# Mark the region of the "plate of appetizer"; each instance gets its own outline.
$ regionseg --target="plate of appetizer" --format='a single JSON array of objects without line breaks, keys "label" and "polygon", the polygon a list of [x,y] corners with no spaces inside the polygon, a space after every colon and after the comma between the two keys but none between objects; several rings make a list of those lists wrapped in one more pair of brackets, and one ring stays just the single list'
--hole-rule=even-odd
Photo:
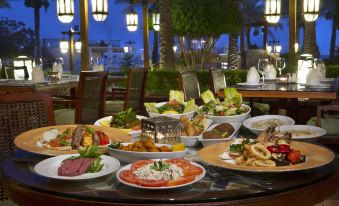
[{"label": "plate of appetizer", "polygon": [[222,142],[228,141],[237,136],[238,133],[241,126],[241,124],[239,123],[223,123],[219,124],[215,124],[211,126],[202,134],[202,138],[198,140],[205,146]]},{"label": "plate of appetizer", "polygon": [[329,163],[335,159],[334,153],[328,149],[320,146],[304,142],[291,141],[291,136],[292,135],[276,131],[275,128],[271,128],[262,133],[255,139],[238,138],[233,141],[211,145],[202,149],[198,153],[199,158],[203,161],[211,165],[235,170],[251,172],[285,172],[305,170],[320,167]]},{"label": "plate of appetizer", "polygon": [[256,134],[258,134],[264,131],[270,127],[277,127],[285,125],[294,125],[295,123],[295,121],[291,118],[286,116],[278,115],[260,115],[262,116],[258,116],[247,119],[243,122],[243,126],[247,128],[251,131]]},{"label": "plate of appetizer", "polygon": [[184,116],[180,117],[179,121],[181,122],[182,129],[180,138],[182,143],[183,143],[187,146],[195,146],[200,142],[197,140],[201,139],[202,135],[212,123],[212,120],[208,119],[203,115],[201,114],[197,114],[199,115],[194,116],[192,120],[191,120],[186,116]]},{"label": "plate of appetizer", "polygon": [[34,170],[39,175],[55,179],[72,181],[79,180],[87,180],[104,176],[110,174],[119,169],[121,163],[116,159],[112,157],[104,155],[101,155],[101,149],[96,146],[90,146],[85,148],[78,150],[79,154],[75,155],[71,154],[65,155],[61,155],[44,160],[35,165]]},{"label": "plate of appetizer", "polygon": [[137,136],[141,134],[141,119],[147,118],[146,117],[138,115],[137,115],[133,112],[132,108],[127,109],[129,110],[119,112],[115,114],[112,116],[108,116],[100,119],[95,122],[94,125],[111,127],[114,128],[121,129],[121,130],[126,132],[131,135],[133,136],[131,137]]},{"label": "plate of appetizer", "polygon": [[290,133],[292,137],[292,139],[297,140],[301,140],[315,138],[321,137],[327,133],[324,129],[319,127],[308,125],[283,125],[285,126],[280,126],[275,129],[278,131],[283,132]]},{"label": "plate of appetizer", "polygon": [[133,187],[144,189],[150,189],[154,190],[165,189],[169,189],[181,187],[185,186],[190,185],[200,180],[205,176],[206,172],[202,166],[198,164],[184,159],[175,158],[173,159],[164,159],[140,160],[131,164],[121,168],[117,173],[117,177],[120,182],[126,185]]},{"label": "plate of appetizer", "polygon": [[224,101],[220,101],[219,99],[214,97],[213,93],[209,90],[205,91],[201,96],[203,100],[204,105],[200,107],[201,112],[209,119],[213,119],[213,124],[226,123],[242,123],[246,119],[247,119],[251,111],[250,107],[242,103],[242,98],[241,94],[237,92],[236,88],[224,88]]},{"label": "plate of appetizer", "polygon": [[169,101],[167,102],[156,103],[154,102],[148,103],[144,103],[144,105],[150,117],[166,116],[178,119],[182,116],[184,115],[188,117],[188,118],[192,118],[195,112],[197,106],[196,106],[194,98],[186,102],[184,102],[184,95],[182,91],[178,91],[170,90],[169,97]]},{"label": "plate of appetizer", "polygon": [[126,142],[131,142],[131,137],[127,133],[120,130],[108,127],[101,126],[87,125],[60,125],[58,126],[53,126],[40,128],[31,130],[23,133],[16,137],[14,141],[15,145],[20,149],[34,153],[53,156],[67,154],[77,154],[77,149],[93,145],[98,146],[104,150],[113,142],[117,141]]},{"label": "plate of appetizer", "polygon": [[183,144],[174,144],[176,145],[162,144],[155,143],[150,139],[143,141],[139,141],[132,143],[125,143],[115,142],[108,147],[108,151],[109,155],[113,156],[123,162],[131,163],[139,160],[146,159],[154,159],[161,158],[165,159],[170,158],[183,158],[187,154],[187,150]]}]

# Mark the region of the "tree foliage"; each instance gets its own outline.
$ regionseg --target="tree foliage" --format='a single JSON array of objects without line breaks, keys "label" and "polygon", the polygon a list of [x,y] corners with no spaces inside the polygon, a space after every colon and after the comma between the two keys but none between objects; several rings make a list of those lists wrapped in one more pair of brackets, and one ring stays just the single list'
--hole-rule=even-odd
[{"label": "tree foliage", "polygon": [[0,0],[0,8],[10,8],[10,5],[8,1],[6,0]]},{"label": "tree foliage", "polygon": [[6,18],[0,18],[0,56],[3,57],[7,57],[11,58],[16,56],[19,55],[25,54],[29,55],[32,54],[34,45],[34,34],[32,30],[32,29],[26,27],[26,25],[22,22],[17,22],[17,21]]},{"label": "tree foliage", "polygon": [[26,7],[36,8],[41,9],[39,8],[44,7],[46,10],[49,6],[49,1],[47,0],[25,0],[25,2],[24,3]]}]

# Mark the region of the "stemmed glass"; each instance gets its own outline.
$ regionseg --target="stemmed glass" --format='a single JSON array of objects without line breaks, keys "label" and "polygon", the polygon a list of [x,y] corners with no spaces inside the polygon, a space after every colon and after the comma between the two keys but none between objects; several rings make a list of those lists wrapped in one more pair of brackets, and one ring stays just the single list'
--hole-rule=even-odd
[{"label": "stemmed glass", "polygon": [[281,76],[281,72],[285,67],[286,66],[285,59],[283,58],[277,58],[276,61],[276,68],[277,68],[279,72],[279,76]]},{"label": "stemmed glass", "polygon": [[258,70],[261,74],[263,79],[263,83],[264,85],[265,71],[267,67],[268,67],[269,63],[268,59],[259,59],[258,62]]},{"label": "stemmed glass", "polygon": [[98,58],[96,57],[91,57],[90,60],[90,65],[93,71],[94,66],[97,65],[98,65]]}]

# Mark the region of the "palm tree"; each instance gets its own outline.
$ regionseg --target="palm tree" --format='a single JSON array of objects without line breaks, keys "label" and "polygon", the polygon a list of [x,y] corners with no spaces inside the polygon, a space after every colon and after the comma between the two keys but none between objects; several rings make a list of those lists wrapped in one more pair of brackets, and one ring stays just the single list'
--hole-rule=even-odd
[{"label": "palm tree", "polygon": [[335,54],[336,40],[336,31],[339,26],[339,0],[325,0],[324,4],[322,5],[324,6],[322,10],[324,15],[326,19],[328,19],[332,20],[332,29],[331,33],[330,50],[330,59],[333,59]]},{"label": "palm tree", "polygon": [[46,11],[49,6],[49,4],[48,0],[25,0],[24,4],[25,4],[26,7],[30,7],[34,9],[34,22],[35,28],[34,26],[35,38],[35,45],[34,56],[37,57],[41,57],[41,53],[40,38],[40,8],[43,7],[44,7]]},{"label": "palm tree", "polygon": [[173,48],[173,30],[172,26],[171,7],[171,0],[160,0],[159,8],[161,21],[160,22],[160,68],[169,69],[173,69],[175,66],[175,60]]},{"label": "palm tree", "polygon": [[6,0],[0,0],[0,8],[10,8],[10,5],[8,1]]},{"label": "palm tree", "polygon": [[239,34],[237,33],[230,33],[229,36],[229,41],[228,58],[228,68],[231,69],[238,69],[238,38]]}]

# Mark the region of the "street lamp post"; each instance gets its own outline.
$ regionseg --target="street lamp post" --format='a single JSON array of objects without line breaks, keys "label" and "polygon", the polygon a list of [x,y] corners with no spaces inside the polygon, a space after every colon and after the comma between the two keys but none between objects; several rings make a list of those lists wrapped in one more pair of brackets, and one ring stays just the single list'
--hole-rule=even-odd
[{"label": "street lamp post", "polygon": [[[69,64],[70,72],[73,73],[74,73],[74,39],[74,35],[78,35],[82,34],[78,31],[75,31],[71,28],[67,31],[62,32],[63,35],[68,35],[68,40],[69,56]],[[60,46],[61,48],[61,44],[60,42]],[[61,49],[62,51],[62,48]]]}]

